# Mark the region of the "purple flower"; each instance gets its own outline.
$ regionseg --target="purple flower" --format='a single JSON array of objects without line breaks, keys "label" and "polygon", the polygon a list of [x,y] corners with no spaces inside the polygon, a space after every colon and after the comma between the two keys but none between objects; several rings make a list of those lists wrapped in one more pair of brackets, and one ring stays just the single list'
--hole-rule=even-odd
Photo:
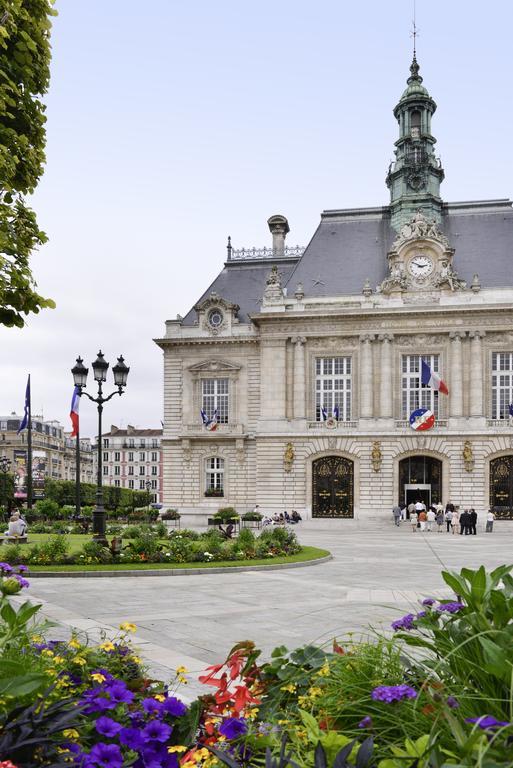
[{"label": "purple flower", "polygon": [[421,611],[417,614],[416,618],[419,619],[426,617],[427,613],[426,611]]},{"label": "purple flower", "polygon": [[358,724],[359,729],[360,728],[368,728],[372,726],[372,718],[369,716],[365,716]]},{"label": "purple flower", "polygon": [[172,731],[172,727],[158,720],[151,720],[142,731],[143,738],[147,740],[164,742],[168,739]]},{"label": "purple flower", "polygon": [[513,724],[506,721],[499,721],[494,717],[489,715],[485,715],[475,718],[466,718],[465,721],[469,723],[473,723],[477,724],[479,728],[485,730],[504,727],[510,726]]},{"label": "purple flower", "polygon": [[[142,759],[141,765],[145,768],[178,768],[178,758],[176,753],[168,754],[166,745],[160,744],[153,744],[150,746],[143,748],[141,755]],[[135,764],[137,767],[138,763]]]},{"label": "purple flower", "polygon": [[17,566],[19,574],[20,573],[25,573],[29,570],[27,566],[23,565],[19,565]]},{"label": "purple flower", "polygon": [[147,698],[142,701],[142,706],[146,713],[150,714],[160,712],[160,706],[161,706],[159,702],[153,698]]},{"label": "purple flower", "polygon": [[171,697],[167,697],[164,701],[160,703],[160,708],[161,712],[171,715],[171,716],[180,717],[186,714],[188,710],[187,706],[181,701],[177,698],[172,696]]},{"label": "purple flower", "polygon": [[138,752],[142,747],[145,741],[140,730],[136,728],[122,728],[119,733],[119,741],[130,749]]},{"label": "purple flower", "polygon": [[392,622],[391,626],[394,631],[404,630],[408,631],[414,628],[414,622],[415,616],[412,614],[407,614],[400,619]]},{"label": "purple flower", "polygon": [[371,698],[376,701],[382,701],[387,703],[391,703],[405,699],[412,699],[417,697],[417,692],[410,686],[403,684],[402,685],[392,686],[379,686],[374,689],[371,694]]},{"label": "purple flower", "polygon": [[423,599],[421,604],[425,606],[430,606],[434,605],[436,601],[432,598],[427,598]]},{"label": "purple flower", "polygon": [[101,716],[96,720],[95,725],[96,731],[100,734],[109,738],[113,738],[122,728],[121,724],[117,722],[106,716]]},{"label": "purple flower", "polygon": [[7,574],[11,574],[13,571],[13,569],[11,565],[5,562],[0,562],[0,571],[3,573]]},{"label": "purple flower", "polygon": [[452,697],[454,696],[449,696],[447,699],[447,704],[451,709],[455,709],[459,707],[460,705],[456,698]]},{"label": "purple flower", "polygon": [[104,768],[122,768],[123,762],[123,758],[119,746],[112,744],[106,744],[101,742],[94,745],[89,754],[89,761]]},{"label": "purple flower", "polygon": [[241,718],[229,718],[224,720],[219,728],[219,732],[228,739],[234,739],[246,733],[248,729],[246,721]]},{"label": "purple flower", "polygon": [[28,588],[30,585],[29,581],[17,574],[14,575],[16,576],[14,576],[20,585],[21,588]]},{"label": "purple flower", "polygon": [[119,680],[114,680],[114,682],[104,687],[111,699],[115,704],[124,703],[131,703],[134,698],[134,694],[128,690],[124,682]]},{"label": "purple flower", "polygon": [[463,603],[455,601],[452,602],[442,603],[435,609],[439,612],[447,612],[453,614],[458,612],[465,607]]}]

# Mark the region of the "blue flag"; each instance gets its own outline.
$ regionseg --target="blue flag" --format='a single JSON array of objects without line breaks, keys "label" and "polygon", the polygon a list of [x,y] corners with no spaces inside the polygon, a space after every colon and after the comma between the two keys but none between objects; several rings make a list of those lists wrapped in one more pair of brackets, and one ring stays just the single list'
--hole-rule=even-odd
[{"label": "blue flag", "polygon": [[17,433],[18,434],[23,430],[27,428],[28,424],[30,404],[30,374],[29,374],[27,382],[25,400],[24,411],[24,415],[22,420],[19,426]]},{"label": "blue flag", "polygon": [[333,409],[333,418],[338,421],[339,419],[339,408],[336,404]]},{"label": "blue flag", "polygon": [[510,417],[513,417],[513,403],[510,403],[509,406],[509,413]]}]

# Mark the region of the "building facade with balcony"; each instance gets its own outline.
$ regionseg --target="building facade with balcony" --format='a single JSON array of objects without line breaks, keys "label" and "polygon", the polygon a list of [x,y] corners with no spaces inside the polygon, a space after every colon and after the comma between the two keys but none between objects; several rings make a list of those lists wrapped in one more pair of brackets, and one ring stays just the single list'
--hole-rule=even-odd
[{"label": "building facade with balcony", "polygon": [[[35,498],[44,497],[44,492],[39,493],[38,481],[45,476],[57,480],[75,480],[76,470],[76,442],[57,420],[46,420],[37,415],[32,418],[32,441],[34,488]],[[26,466],[27,456],[27,430],[16,433],[23,418],[15,413],[5,416],[0,416],[0,456],[6,456],[11,462],[11,472],[16,472],[16,466]],[[95,480],[94,475],[92,446],[90,438],[80,438],[80,478],[82,482],[93,483]]]},{"label": "building facade with balcony", "polygon": [[[400,501],[451,502],[482,512],[492,506],[500,518],[513,519],[513,431],[509,405],[513,403],[513,207],[505,199],[447,203],[439,196],[444,174],[430,126],[436,105],[423,84],[414,56],[406,89],[394,110],[400,131],[386,181],[391,194],[389,206],[325,211],[306,250],[285,246],[289,225],[284,216],[271,216],[272,249],[235,250],[229,239],[227,259],[219,276],[186,317],[167,321],[164,337],[155,340],[164,353],[163,503],[190,514],[207,514],[221,503],[245,512],[258,503],[265,512],[297,509],[305,517],[355,519],[373,524]],[[422,383],[422,361],[448,384],[448,396]]]},{"label": "building facade with balcony", "polygon": [[162,503],[162,453],[161,449],[162,429],[141,429],[128,425],[126,429],[121,429],[112,424],[110,431],[102,435],[102,462],[103,484],[140,491],[147,491],[151,503]]}]

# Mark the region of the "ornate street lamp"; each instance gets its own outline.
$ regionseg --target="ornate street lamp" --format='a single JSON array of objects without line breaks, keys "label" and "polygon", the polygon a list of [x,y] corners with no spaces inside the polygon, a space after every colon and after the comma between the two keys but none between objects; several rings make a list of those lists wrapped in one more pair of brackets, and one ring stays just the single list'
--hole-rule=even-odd
[{"label": "ornate street lamp", "polygon": [[117,389],[107,396],[103,396],[102,385],[106,382],[109,364],[104,358],[103,354],[100,349],[96,360],[92,364],[94,378],[98,385],[98,394],[96,398],[84,391],[87,381],[88,370],[83,364],[83,360],[78,356],[75,366],[71,369],[75,386],[79,389],[80,395],[85,394],[91,401],[96,403],[98,412],[97,479],[96,504],[93,514],[93,540],[107,546],[106,533],[106,518],[103,500],[102,481],[103,477],[102,464],[102,419],[103,405],[111,399],[116,394],[122,395],[127,381],[127,377],[130,369],[125,364],[122,356],[118,357],[117,364],[113,367],[114,383]]}]

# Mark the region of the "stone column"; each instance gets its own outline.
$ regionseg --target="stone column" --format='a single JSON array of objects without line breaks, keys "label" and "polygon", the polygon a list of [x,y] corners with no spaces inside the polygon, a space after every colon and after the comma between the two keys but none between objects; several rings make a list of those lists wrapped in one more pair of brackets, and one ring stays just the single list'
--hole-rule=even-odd
[{"label": "stone column", "polygon": [[373,377],[372,348],[371,343],[374,339],[374,335],[368,334],[360,336],[360,416],[363,418],[372,418],[373,414]]},{"label": "stone column", "polygon": [[261,376],[260,380],[261,394],[260,410],[262,419],[267,420],[285,419],[286,391],[286,339],[266,339],[261,341]]},{"label": "stone column", "polygon": [[381,343],[380,365],[381,369],[380,373],[379,406],[378,416],[385,418],[390,418],[393,416],[392,399],[392,350],[391,343],[393,336],[389,334],[381,334],[378,338]]},{"label": "stone column", "polygon": [[306,381],[305,360],[305,349],[306,337],[293,337],[292,341],[294,345],[293,385],[293,415],[295,419],[304,419],[306,416],[305,403]]},{"label": "stone column", "polygon": [[449,415],[452,417],[460,417],[463,415],[462,368],[462,351],[461,340],[464,333],[457,331],[453,331],[449,335],[451,341],[450,350],[450,371],[449,394]]},{"label": "stone column", "polygon": [[469,333],[470,340],[470,416],[483,416],[483,376],[482,353],[482,339],[485,335],[484,332],[476,330]]}]

